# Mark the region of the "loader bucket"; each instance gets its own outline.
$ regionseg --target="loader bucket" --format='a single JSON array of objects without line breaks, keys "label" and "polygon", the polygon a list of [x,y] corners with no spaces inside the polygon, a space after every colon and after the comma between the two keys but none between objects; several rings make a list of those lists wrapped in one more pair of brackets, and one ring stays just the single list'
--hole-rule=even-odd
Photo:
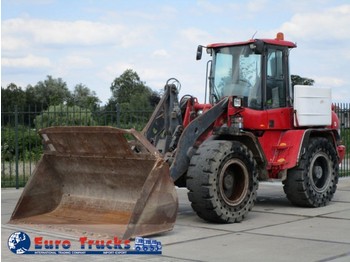
[{"label": "loader bucket", "polygon": [[9,223],[15,224],[36,225],[66,232],[119,236],[122,240],[140,236],[150,235],[172,230],[176,219],[178,201],[175,187],[169,173],[169,168],[157,151],[144,137],[134,130],[123,130],[111,127],[52,127],[40,130],[45,146],[45,151],[34,172],[30,178],[15,208]]}]

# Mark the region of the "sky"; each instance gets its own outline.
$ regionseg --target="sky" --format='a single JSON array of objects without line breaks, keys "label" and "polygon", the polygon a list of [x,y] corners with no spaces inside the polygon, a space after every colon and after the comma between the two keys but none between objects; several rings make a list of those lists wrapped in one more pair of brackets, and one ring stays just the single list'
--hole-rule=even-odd
[{"label": "sky", "polygon": [[331,87],[334,102],[350,102],[350,1],[346,0],[247,0],[157,0],[138,1],[134,0],[1,0],[1,86],[6,87],[12,82],[24,89],[29,85],[34,85],[50,76],[63,79],[71,91],[78,84],[83,84],[95,92],[102,102],[101,105],[105,104],[112,95],[110,89],[111,83],[127,69],[135,70],[142,80],[155,91],[162,90],[167,80],[172,77],[177,78],[181,83],[180,95],[190,94],[196,96],[200,102],[204,102],[206,61],[211,57],[204,55],[201,61],[195,60],[197,46],[211,43],[244,41],[253,38],[275,38],[277,32],[284,32],[285,39],[297,43],[297,48],[292,50],[290,56],[291,73],[316,80],[314,86]]}]

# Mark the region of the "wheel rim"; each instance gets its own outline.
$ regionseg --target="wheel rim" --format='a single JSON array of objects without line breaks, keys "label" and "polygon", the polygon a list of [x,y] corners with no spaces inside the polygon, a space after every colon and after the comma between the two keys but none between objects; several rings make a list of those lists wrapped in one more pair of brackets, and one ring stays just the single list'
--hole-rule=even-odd
[{"label": "wheel rim", "polygon": [[312,160],[309,172],[309,176],[311,181],[311,184],[315,191],[319,192],[323,192],[328,186],[331,178],[331,162],[327,154],[323,152],[320,152],[316,154]]},{"label": "wheel rim", "polygon": [[232,159],[227,161],[220,172],[219,179],[220,194],[226,203],[231,206],[236,206],[242,202],[247,194],[249,182],[249,174],[247,169],[245,165],[241,160],[237,159]]}]

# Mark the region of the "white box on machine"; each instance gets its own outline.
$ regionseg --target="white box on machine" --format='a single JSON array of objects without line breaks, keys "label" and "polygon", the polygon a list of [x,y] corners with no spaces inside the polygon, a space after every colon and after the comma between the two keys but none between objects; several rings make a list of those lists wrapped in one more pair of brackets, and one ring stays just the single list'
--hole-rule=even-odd
[{"label": "white box on machine", "polygon": [[296,85],[294,88],[294,109],[295,111],[294,124],[296,127],[309,126],[327,126],[331,125],[332,110],[331,107],[331,88],[322,88],[311,86],[300,85]]}]

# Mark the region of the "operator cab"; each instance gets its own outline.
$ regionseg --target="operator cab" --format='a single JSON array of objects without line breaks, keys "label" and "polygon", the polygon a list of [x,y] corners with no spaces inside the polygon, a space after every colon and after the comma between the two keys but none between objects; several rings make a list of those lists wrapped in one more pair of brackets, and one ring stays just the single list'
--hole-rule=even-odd
[{"label": "operator cab", "polygon": [[[253,39],[245,42],[212,44],[207,46],[207,52],[212,55],[212,61],[209,76],[209,100],[211,104],[215,104],[224,97],[231,96],[242,98],[243,104],[242,106],[258,110],[286,107],[291,106],[291,101],[292,93],[288,62],[289,49],[297,46],[293,43],[288,41],[284,41],[282,33],[278,33],[276,39]],[[201,52],[199,48],[197,54],[197,59],[200,59]]]}]

